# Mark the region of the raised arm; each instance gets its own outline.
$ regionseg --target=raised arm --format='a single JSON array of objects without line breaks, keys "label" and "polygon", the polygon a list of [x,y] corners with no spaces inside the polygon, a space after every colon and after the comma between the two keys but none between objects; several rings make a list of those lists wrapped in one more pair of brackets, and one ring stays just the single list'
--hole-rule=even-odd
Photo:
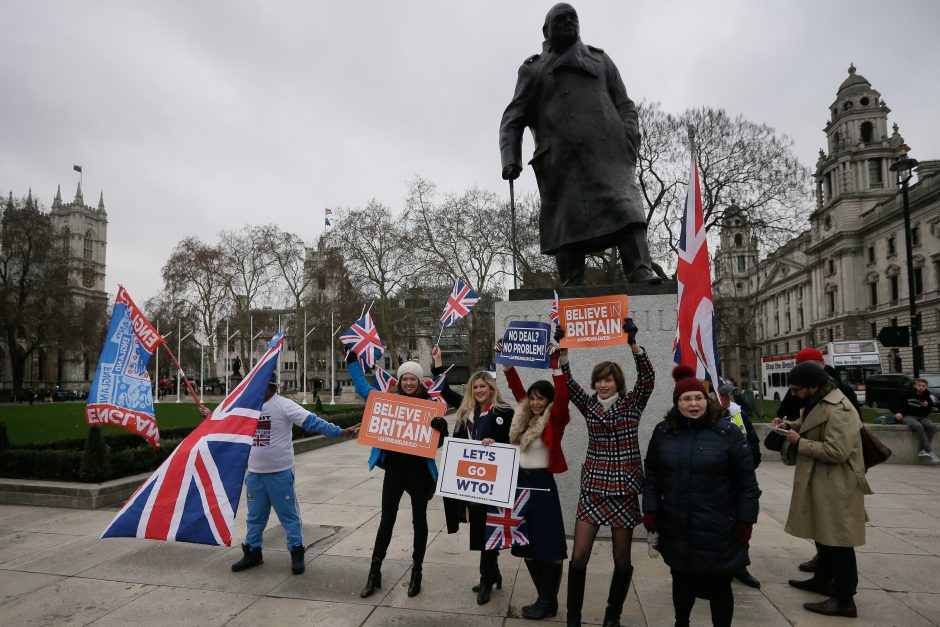
[{"label": "raised arm", "polygon": [[354,353],[350,352],[347,358],[347,362],[348,370],[356,391],[364,400],[367,400],[369,393],[377,388],[370,385],[366,380],[360,364]]},{"label": "raised arm", "polygon": [[637,379],[633,389],[628,395],[627,402],[641,412],[643,411],[653,391],[655,383],[655,372],[644,348],[637,346],[632,347],[637,371]]},{"label": "raised arm", "polygon": [[556,351],[552,356],[552,376],[554,391],[554,397],[552,405],[552,412],[550,418],[556,425],[560,432],[570,421],[569,404],[570,399],[567,384],[567,378],[563,371],[559,367],[560,354]]}]

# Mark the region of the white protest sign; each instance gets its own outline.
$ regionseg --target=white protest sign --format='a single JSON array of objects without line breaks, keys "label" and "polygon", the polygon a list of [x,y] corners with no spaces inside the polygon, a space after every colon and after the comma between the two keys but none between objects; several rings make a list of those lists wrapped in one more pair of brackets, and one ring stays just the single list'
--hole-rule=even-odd
[{"label": "white protest sign", "polygon": [[496,443],[485,447],[478,441],[447,437],[444,441],[436,494],[446,497],[483,504],[511,508],[515,504],[520,452],[518,446]]}]

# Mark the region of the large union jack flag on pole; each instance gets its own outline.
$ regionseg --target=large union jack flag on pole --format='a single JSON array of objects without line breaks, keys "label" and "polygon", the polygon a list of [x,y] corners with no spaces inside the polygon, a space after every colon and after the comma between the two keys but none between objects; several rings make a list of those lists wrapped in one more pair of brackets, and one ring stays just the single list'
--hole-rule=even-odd
[{"label": "large union jack flag on pole", "polygon": [[231,545],[233,527],[253,438],[267,389],[276,366],[283,336],[279,334],[272,339],[265,354],[246,377],[199,427],[183,440],[173,452],[122,508],[104,532],[101,537],[134,537],[215,545]]},{"label": "large union jack flag on pole", "polygon": [[355,354],[370,368],[374,368],[384,351],[384,345],[381,340],[370,313],[366,311],[363,316],[355,322],[345,331],[340,336],[340,340],[346,348]]},{"label": "large union jack flag on pole", "polygon": [[458,278],[444,308],[440,321],[444,327],[449,327],[468,314],[470,310],[480,299],[471,287]]},{"label": "large union jack flag on pole", "polygon": [[529,489],[517,488],[516,499],[513,509],[489,506],[487,510],[486,525],[486,549],[509,549],[513,545],[524,546],[529,544],[525,517],[531,493]]},{"label": "large union jack flag on pole", "polygon": [[677,329],[674,347],[674,362],[684,364],[694,369],[697,378],[711,381],[713,385],[718,386],[719,374],[717,354],[717,339],[706,231],[704,221],[697,161],[693,148],[690,179],[684,213],[682,218],[677,270],[678,288],[678,312]]}]

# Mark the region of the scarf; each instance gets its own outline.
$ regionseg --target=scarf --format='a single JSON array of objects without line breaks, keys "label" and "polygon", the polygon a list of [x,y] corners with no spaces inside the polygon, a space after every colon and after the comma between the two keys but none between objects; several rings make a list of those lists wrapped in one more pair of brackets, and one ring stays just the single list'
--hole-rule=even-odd
[{"label": "scarf", "polygon": [[510,443],[519,446],[524,452],[537,439],[542,435],[549,419],[553,403],[549,403],[540,415],[535,415],[531,409],[528,397],[515,410],[510,428],[509,437]]}]

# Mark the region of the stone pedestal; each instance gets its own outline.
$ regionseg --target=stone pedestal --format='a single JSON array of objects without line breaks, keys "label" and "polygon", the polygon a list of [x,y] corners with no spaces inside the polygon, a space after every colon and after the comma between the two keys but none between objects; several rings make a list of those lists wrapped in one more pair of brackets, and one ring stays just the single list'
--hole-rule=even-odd
[{"label": "stone pedestal", "polygon": [[[672,405],[673,345],[676,331],[677,311],[677,287],[674,281],[659,286],[615,285],[558,289],[560,299],[618,294],[628,294],[628,312],[639,328],[638,343],[646,349],[656,372],[656,385],[642,418],[639,431],[641,450],[644,454],[653,429]],[[573,534],[579,487],[581,465],[585,457],[588,439],[584,417],[571,405],[571,421],[565,432],[563,447],[570,471],[557,476],[566,530],[569,535]],[[500,338],[511,320],[549,321],[553,295],[551,289],[510,290],[510,300],[496,303],[495,333]],[[568,352],[573,376],[585,389],[589,389],[591,371],[598,362],[610,360],[624,365],[628,391],[636,382],[636,371],[632,354],[626,345],[613,347],[573,349]],[[525,387],[540,378],[550,379],[549,371],[520,368],[519,373]],[[512,397],[501,374],[498,378],[500,388],[507,399]],[[601,529],[601,535],[609,535],[609,529]]]}]

